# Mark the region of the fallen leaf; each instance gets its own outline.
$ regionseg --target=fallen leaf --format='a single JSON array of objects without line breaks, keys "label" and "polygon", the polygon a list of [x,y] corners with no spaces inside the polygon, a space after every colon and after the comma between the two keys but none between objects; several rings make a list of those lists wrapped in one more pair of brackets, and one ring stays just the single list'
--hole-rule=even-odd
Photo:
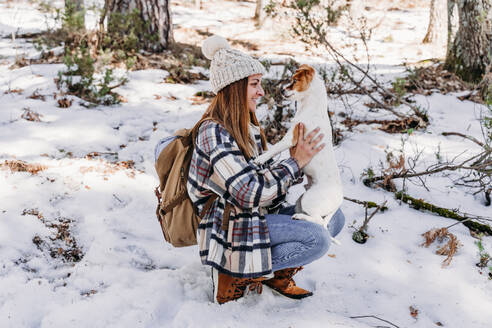
[{"label": "fallen leaf", "polygon": [[21,94],[24,90],[20,88],[16,88],[18,89],[10,89],[4,92],[4,94],[14,93]]},{"label": "fallen leaf", "polygon": [[46,99],[45,95],[39,94],[38,90],[35,90],[32,95],[27,98],[34,99],[39,99],[43,101],[47,100]]},{"label": "fallen leaf", "polygon": [[412,306],[409,307],[410,313],[410,315],[415,319],[417,319],[418,313],[419,315],[419,310],[417,309]]},{"label": "fallen leaf", "polygon": [[332,258],[336,258],[336,255],[334,254],[328,254],[328,256]]},{"label": "fallen leaf", "polygon": [[193,96],[188,99],[192,101],[192,105],[201,105],[207,103],[209,103],[209,99],[206,98],[201,96]]},{"label": "fallen leaf", "polygon": [[69,99],[65,97],[58,99],[57,104],[58,102],[58,107],[63,108],[67,108],[71,106],[73,101],[72,99]]},{"label": "fallen leaf", "polygon": [[28,121],[35,122],[41,122],[41,117],[44,116],[40,114],[33,111],[28,108],[24,108],[24,113],[20,117]]},{"label": "fallen leaf", "polygon": [[92,158],[100,156],[100,153],[93,151],[95,152],[91,152],[87,154],[86,154],[85,158],[90,159],[94,159]]},{"label": "fallen leaf", "polygon": [[46,166],[35,163],[28,163],[23,161],[17,160],[5,160],[4,163],[0,163],[0,169],[10,169],[11,172],[28,172],[34,175],[43,170],[47,169],[47,167]]}]

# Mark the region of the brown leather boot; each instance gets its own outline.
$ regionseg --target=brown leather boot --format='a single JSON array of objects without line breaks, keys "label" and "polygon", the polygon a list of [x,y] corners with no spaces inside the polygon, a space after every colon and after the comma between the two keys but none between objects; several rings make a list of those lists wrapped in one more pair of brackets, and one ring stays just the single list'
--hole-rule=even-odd
[{"label": "brown leather boot", "polygon": [[261,294],[262,288],[261,281],[266,279],[262,277],[258,278],[238,278],[227,275],[219,272],[215,269],[212,269],[212,276],[214,287],[214,302],[221,304],[234,300],[238,299],[242,297],[248,285],[250,291],[256,290],[257,294]]},{"label": "brown leather boot", "polygon": [[274,278],[269,279],[264,281],[263,283],[281,294],[287,297],[295,299],[301,299],[313,295],[313,293],[297,286],[295,282],[292,278],[297,272],[303,269],[303,267],[299,267],[295,268],[289,268],[281,270],[274,272]]}]

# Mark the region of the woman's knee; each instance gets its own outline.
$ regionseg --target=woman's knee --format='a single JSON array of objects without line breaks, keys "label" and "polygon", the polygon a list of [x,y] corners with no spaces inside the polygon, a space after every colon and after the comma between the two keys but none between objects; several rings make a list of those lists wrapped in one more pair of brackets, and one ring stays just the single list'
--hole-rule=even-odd
[{"label": "woman's knee", "polygon": [[326,254],[331,244],[331,239],[329,234],[327,230],[322,226],[318,224],[313,224],[312,232],[313,242],[312,253],[312,257],[311,262],[319,258]]}]

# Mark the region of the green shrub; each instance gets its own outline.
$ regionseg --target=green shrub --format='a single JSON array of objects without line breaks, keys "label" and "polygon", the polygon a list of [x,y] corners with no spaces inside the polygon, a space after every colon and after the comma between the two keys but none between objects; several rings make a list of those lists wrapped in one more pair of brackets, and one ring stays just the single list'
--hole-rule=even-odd
[{"label": "green shrub", "polygon": [[402,99],[406,93],[406,79],[404,78],[397,78],[392,84],[393,90],[396,97],[396,106],[400,105]]},{"label": "green shrub", "polygon": [[71,51],[67,49],[64,59],[64,63],[67,67],[67,71],[59,71],[57,81],[59,88],[65,89],[67,93],[75,95],[87,101],[93,105],[101,104],[106,105],[118,104],[120,101],[118,95],[111,90],[127,82],[126,78],[119,78],[115,77],[112,68],[103,69],[100,77],[97,76],[95,66],[95,60],[91,58],[86,47],[78,47]]}]

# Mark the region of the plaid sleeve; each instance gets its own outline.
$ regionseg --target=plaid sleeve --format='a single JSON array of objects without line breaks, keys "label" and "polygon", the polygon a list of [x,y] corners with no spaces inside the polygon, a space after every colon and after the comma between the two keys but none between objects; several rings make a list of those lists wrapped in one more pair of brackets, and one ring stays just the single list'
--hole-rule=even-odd
[{"label": "plaid sleeve", "polygon": [[284,195],[291,184],[302,175],[295,159],[289,158],[267,167],[259,167],[251,161],[246,160],[235,141],[225,128],[218,124],[211,122],[205,122],[200,129],[196,146],[210,162],[213,171],[209,180],[209,187],[224,198],[240,208],[267,207],[275,200]]}]

